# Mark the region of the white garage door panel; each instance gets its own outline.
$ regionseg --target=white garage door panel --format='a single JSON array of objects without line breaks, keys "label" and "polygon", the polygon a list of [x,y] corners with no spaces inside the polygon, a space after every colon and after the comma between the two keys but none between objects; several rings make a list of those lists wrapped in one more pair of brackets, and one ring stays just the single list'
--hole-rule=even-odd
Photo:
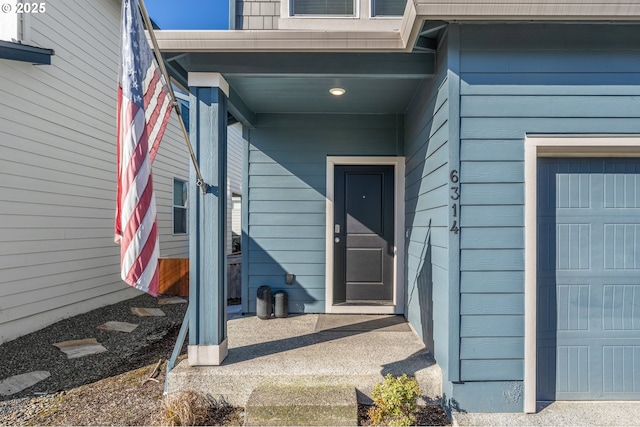
[{"label": "white garage door panel", "polygon": [[640,399],[640,159],[538,159],[538,307],[537,321],[538,347],[538,400]]}]

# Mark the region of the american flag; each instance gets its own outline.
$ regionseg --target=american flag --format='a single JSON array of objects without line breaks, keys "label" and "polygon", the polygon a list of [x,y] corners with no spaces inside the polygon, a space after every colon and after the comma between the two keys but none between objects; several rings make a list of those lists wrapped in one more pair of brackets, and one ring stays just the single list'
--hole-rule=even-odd
[{"label": "american flag", "polygon": [[117,108],[117,197],[115,235],[121,246],[121,277],[126,283],[154,296],[158,294],[158,268],[159,246],[156,206],[152,180],[151,167],[170,116],[172,105],[168,91],[146,39],[139,10],[138,0],[124,0],[122,7],[121,54]]}]

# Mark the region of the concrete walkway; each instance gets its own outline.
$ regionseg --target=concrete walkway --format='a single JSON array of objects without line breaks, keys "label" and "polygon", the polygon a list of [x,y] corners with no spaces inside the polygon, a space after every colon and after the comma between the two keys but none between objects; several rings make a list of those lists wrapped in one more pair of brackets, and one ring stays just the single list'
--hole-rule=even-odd
[{"label": "concrete walkway", "polygon": [[460,426],[640,426],[640,402],[568,402],[564,402],[538,402],[538,412],[534,414],[516,414],[504,413],[492,414],[470,413],[453,413],[453,424]]},{"label": "concrete walkway", "polygon": [[245,406],[250,393],[257,387],[274,385],[319,386],[352,385],[357,389],[359,401],[366,402],[374,385],[388,373],[399,375],[405,373],[416,376],[427,399],[438,399],[441,394],[441,372],[431,355],[425,350],[424,345],[401,316],[345,315],[312,314],[293,316],[283,319],[260,320],[256,316],[237,318],[228,321],[229,354],[221,366],[201,367],[190,367],[185,359],[169,374],[168,393],[183,390],[200,390],[216,397],[222,396],[232,405]]}]

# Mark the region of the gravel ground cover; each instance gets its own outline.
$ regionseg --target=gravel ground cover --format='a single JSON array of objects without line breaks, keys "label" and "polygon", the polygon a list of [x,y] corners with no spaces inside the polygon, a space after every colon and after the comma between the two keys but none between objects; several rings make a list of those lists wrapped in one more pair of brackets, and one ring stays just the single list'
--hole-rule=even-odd
[{"label": "gravel ground cover", "polygon": [[[11,396],[0,396],[0,425],[12,426],[25,425],[115,425],[119,426],[156,425],[160,423],[160,410],[163,397],[166,363],[171,354],[188,304],[159,305],[156,298],[143,295],[136,298],[94,310],[56,323],[44,329],[0,345],[0,379],[34,371],[49,371],[51,376],[31,387]],[[107,352],[71,359],[52,344],[56,342],[93,338],[107,348]],[[209,411],[205,425],[239,426],[243,424],[243,408],[232,408],[222,402],[220,406]],[[419,407],[416,425],[449,425],[449,421],[442,408],[435,406]],[[109,321],[134,323],[139,325],[132,333],[99,330],[95,328]],[[131,313],[131,307],[160,308],[167,315],[163,317],[139,317]],[[367,414],[368,405],[359,405],[359,425],[370,425]],[[186,357],[186,344],[182,350],[182,358]]]},{"label": "gravel ground cover", "polygon": [[[58,412],[83,412],[82,406],[87,407],[85,419],[80,418],[65,424],[84,425],[106,424],[133,425],[139,411],[148,417],[150,408],[144,405],[144,400],[128,407],[133,418],[120,421],[103,419],[99,422],[92,418],[98,408],[111,405],[122,406],[128,403],[126,399],[118,404],[118,397],[112,393],[130,384],[129,399],[132,404],[132,395],[138,392],[151,399],[156,406],[162,395],[164,380],[164,363],[159,370],[157,381],[144,381],[161,359],[166,360],[170,355],[188,304],[159,305],[156,298],[145,295],[141,296],[60,321],[43,329],[0,345],[0,378],[4,378],[33,371],[50,371],[50,377],[23,391],[10,396],[0,396],[0,425],[46,424],[55,425],[42,416]],[[52,344],[57,342],[95,337],[109,351],[72,360]],[[132,333],[105,331],[95,328],[108,321],[119,321],[139,324]],[[159,308],[167,315],[163,317],[139,317],[131,313],[131,307]],[[78,396],[79,401],[74,403],[73,396]]]}]

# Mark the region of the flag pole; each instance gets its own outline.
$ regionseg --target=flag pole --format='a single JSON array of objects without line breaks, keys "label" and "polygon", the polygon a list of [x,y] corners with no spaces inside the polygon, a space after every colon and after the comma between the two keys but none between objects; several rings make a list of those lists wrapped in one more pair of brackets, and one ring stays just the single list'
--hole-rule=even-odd
[{"label": "flag pole", "polygon": [[168,89],[171,99],[172,104],[177,114],[182,131],[195,171],[197,178],[196,185],[201,188],[203,195],[207,193],[209,186],[204,180],[201,174],[190,140],[189,135],[184,124],[179,104],[176,99],[173,89],[171,85],[171,81],[168,74],[156,40],[152,25],[143,0],[139,0],[139,5],[143,20],[151,39],[154,49],[154,53]]}]

